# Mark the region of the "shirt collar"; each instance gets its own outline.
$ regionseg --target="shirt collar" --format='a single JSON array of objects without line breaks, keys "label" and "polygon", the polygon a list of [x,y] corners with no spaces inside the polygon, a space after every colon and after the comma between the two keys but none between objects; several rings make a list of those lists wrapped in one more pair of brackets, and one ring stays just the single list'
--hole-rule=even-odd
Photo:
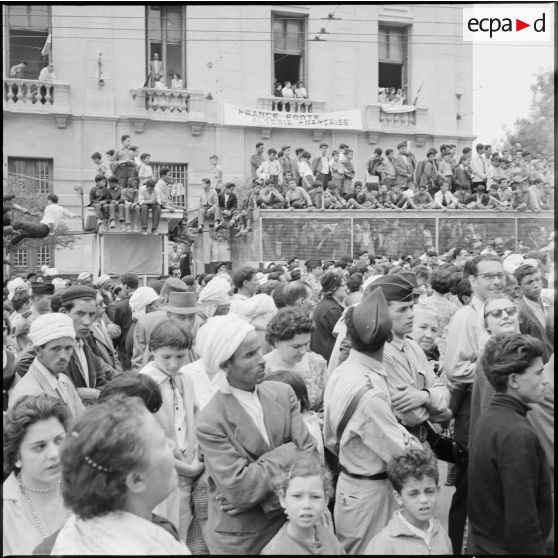
[{"label": "shirt collar", "polygon": [[218,383],[218,387],[221,392],[225,394],[229,394],[242,397],[242,394],[250,394],[243,399],[247,399],[253,395],[257,397],[257,392],[258,386],[256,385],[253,392],[247,392],[243,390],[240,390],[231,386],[227,379],[224,373],[220,376]]},{"label": "shirt collar", "polygon": [[383,363],[379,361],[374,358],[369,356],[354,349],[350,349],[350,357],[366,367],[369,371],[377,373],[383,376],[387,376]]},{"label": "shirt collar", "polygon": [[58,387],[58,378],[53,374],[35,357],[34,362],[35,366],[39,372],[46,380],[51,388],[54,390]]},{"label": "shirt collar", "polygon": [[390,342],[394,347],[400,351],[403,351],[404,347],[406,343],[406,339],[405,337],[401,338],[397,337],[394,334],[392,341]]},{"label": "shirt collar", "polygon": [[427,540],[431,540],[434,528],[434,523],[433,518],[430,518],[428,527],[426,531],[424,531],[416,527],[406,520],[402,513],[402,510],[398,510],[395,515],[400,523],[400,527],[404,528],[407,532],[411,532],[413,534],[421,538]]},{"label": "shirt collar", "polygon": [[476,312],[480,314],[482,308],[483,302],[480,297],[476,294],[473,294],[470,305],[473,307]]}]

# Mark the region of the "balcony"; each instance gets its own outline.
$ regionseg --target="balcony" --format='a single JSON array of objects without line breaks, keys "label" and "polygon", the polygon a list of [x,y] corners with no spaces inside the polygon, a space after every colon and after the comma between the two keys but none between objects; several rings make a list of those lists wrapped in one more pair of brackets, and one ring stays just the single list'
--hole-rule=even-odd
[{"label": "balcony", "polygon": [[393,133],[400,133],[404,131],[412,131],[415,133],[425,133],[428,129],[428,120],[427,122],[428,109],[419,107],[401,105],[397,106],[374,104],[365,105],[365,129],[369,131]]},{"label": "balcony", "polygon": [[288,113],[317,113],[324,112],[325,106],[325,101],[313,99],[293,98],[286,98],[270,96],[268,97],[260,97],[258,100],[258,108],[264,110]]},{"label": "balcony", "polygon": [[70,113],[70,85],[56,82],[22,79],[4,78],[3,111],[13,113],[49,114],[55,116],[58,127],[65,127],[66,120]]},{"label": "balcony", "polygon": [[198,135],[208,120],[208,99],[203,91],[150,88],[144,87],[131,90],[131,94],[134,105],[133,113],[129,116],[135,120],[136,131],[142,132],[145,119],[186,122],[191,125],[193,135]]}]

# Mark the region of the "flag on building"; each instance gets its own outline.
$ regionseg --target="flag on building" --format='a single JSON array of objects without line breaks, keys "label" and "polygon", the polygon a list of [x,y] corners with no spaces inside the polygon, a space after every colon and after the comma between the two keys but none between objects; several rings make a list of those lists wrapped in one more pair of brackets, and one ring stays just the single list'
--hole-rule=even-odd
[{"label": "flag on building", "polygon": [[47,56],[50,54],[51,50],[52,38],[50,33],[49,33],[45,43],[41,52],[42,57],[43,56]]}]

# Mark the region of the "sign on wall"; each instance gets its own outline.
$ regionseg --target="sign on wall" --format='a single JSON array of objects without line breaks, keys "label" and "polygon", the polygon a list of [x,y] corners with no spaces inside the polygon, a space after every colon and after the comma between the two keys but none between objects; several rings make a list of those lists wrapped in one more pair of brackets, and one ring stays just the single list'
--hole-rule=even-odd
[{"label": "sign on wall", "polygon": [[299,129],[316,129],[363,130],[361,110],[352,110],[339,112],[321,113],[290,112],[272,111],[235,105],[223,102],[224,118],[224,125],[249,126]]}]

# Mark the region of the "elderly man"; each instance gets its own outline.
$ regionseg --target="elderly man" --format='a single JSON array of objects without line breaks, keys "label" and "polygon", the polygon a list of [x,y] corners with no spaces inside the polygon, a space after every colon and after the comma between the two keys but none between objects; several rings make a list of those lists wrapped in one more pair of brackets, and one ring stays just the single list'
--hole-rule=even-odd
[{"label": "elderly man", "polygon": [[211,318],[199,331],[201,358],[210,360],[213,368],[222,369],[226,374],[226,379],[199,415],[197,433],[201,452],[205,460],[209,490],[208,529],[210,535],[207,545],[211,554],[258,554],[287,520],[274,490],[274,484],[281,474],[287,472],[294,462],[298,450],[315,452],[315,443],[304,424],[300,414],[300,407],[292,388],[282,383],[269,381],[263,382],[265,375],[265,364],[255,328],[240,317],[228,315]]},{"label": "elderly man", "polygon": [[396,416],[407,430],[422,442],[426,441],[427,434],[426,421],[445,422],[451,418],[451,413],[448,407],[450,396],[448,388],[434,373],[423,350],[411,337],[414,316],[413,312],[414,296],[420,293],[414,272],[403,272],[399,274],[386,275],[373,282],[373,289],[381,289],[388,303],[388,310],[392,323],[393,339],[384,346],[384,365],[391,398],[391,406]]},{"label": "elderly man", "polygon": [[72,382],[65,374],[66,369],[74,349],[75,332],[73,322],[68,316],[58,313],[48,313],[37,318],[31,325],[29,335],[36,354],[27,373],[15,386],[9,400],[9,407],[13,406],[17,400],[24,396],[44,393],[45,394],[60,399],[65,403],[72,418],[76,418],[83,410],[84,406]]},{"label": "elderly man", "polygon": [[386,471],[387,462],[395,455],[404,451],[409,447],[420,447],[420,443],[398,422],[390,404],[390,389],[383,363],[384,343],[392,338],[392,323],[385,298],[381,289],[376,289],[357,305],[347,310],[345,320],[352,348],[346,361],[334,370],[326,386],[324,394],[324,440],[326,447],[339,456],[341,471],[337,484],[334,514],[337,537],[348,554],[362,554],[372,538],[386,526],[396,508]]},{"label": "elderly man", "polygon": [[[455,418],[454,433],[455,439],[465,448],[468,444],[472,386],[477,361],[480,351],[480,343],[482,331],[481,320],[481,310],[483,302],[492,295],[502,293],[505,286],[505,275],[500,257],[489,254],[477,256],[466,263],[464,276],[469,279],[473,294],[470,304],[459,309],[454,315],[449,323],[443,369],[451,385],[452,393],[450,407]],[[453,496],[448,519],[448,534],[452,542],[454,554],[461,554],[467,511],[467,469],[461,465],[456,464],[456,490]]]}]

